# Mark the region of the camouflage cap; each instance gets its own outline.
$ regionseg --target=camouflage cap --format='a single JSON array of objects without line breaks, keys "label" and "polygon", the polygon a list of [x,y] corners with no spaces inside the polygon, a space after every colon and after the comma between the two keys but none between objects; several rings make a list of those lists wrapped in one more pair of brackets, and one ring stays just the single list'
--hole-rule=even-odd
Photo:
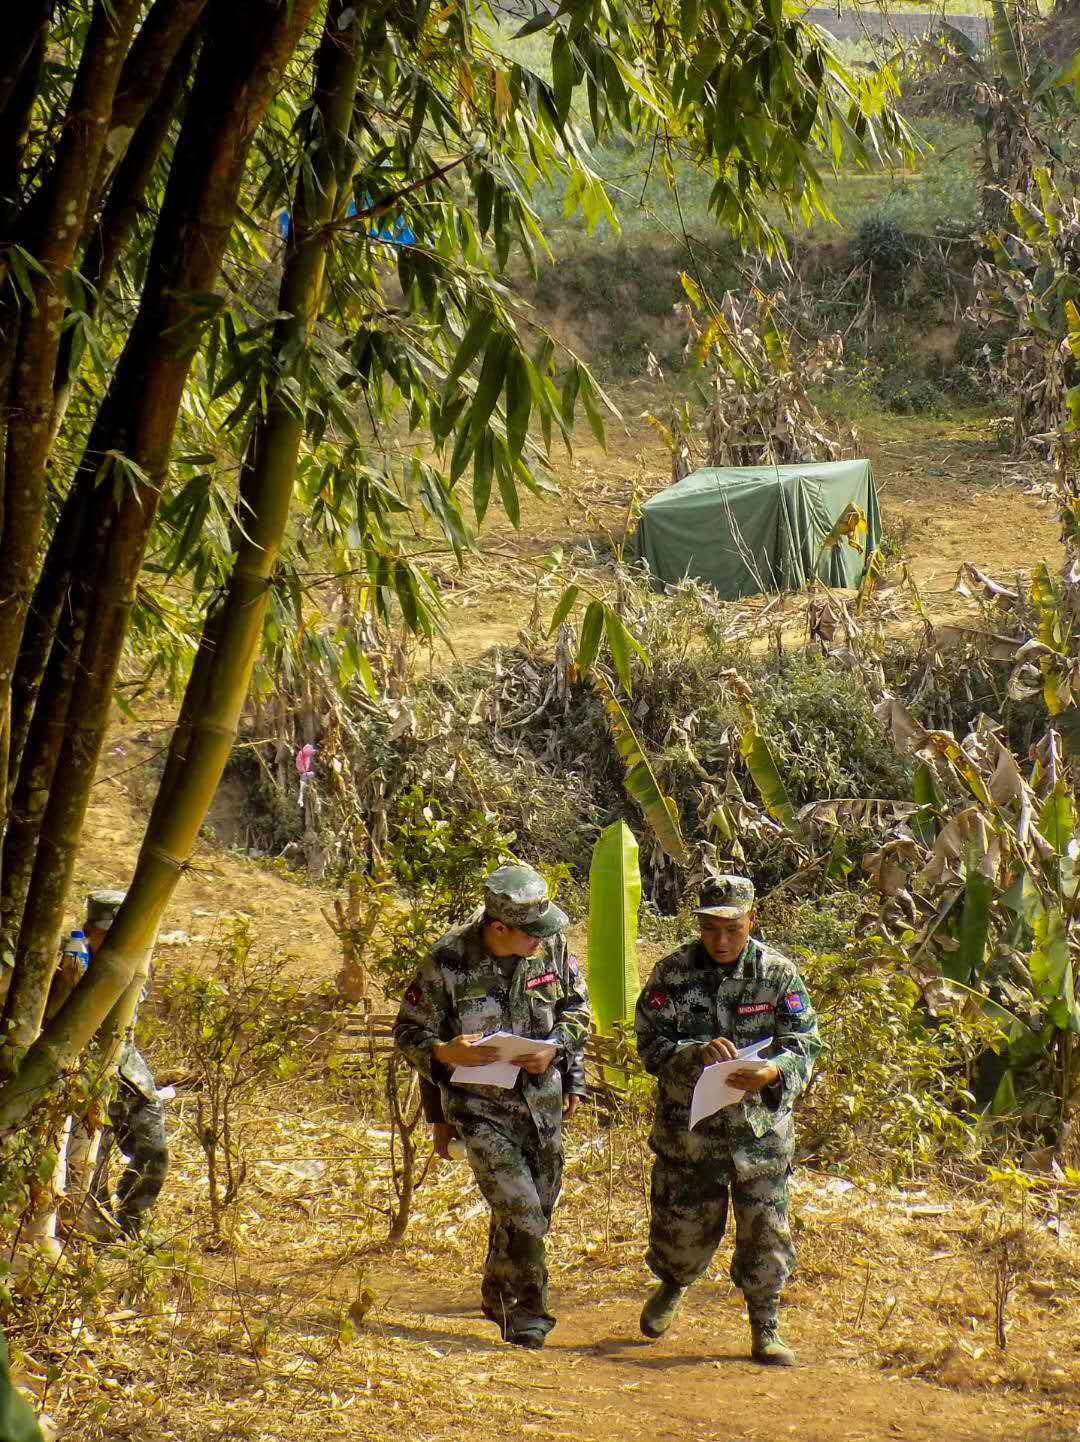
[{"label": "camouflage cap", "polygon": [[745,916],[753,909],[755,898],[754,884],[747,878],[729,874],[708,877],[701,887],[698,906],[694,909],[696,915],[732,919]]},{"label": "camouflage cap", "polygon": [[126,897],[126,892],[112,889],[101,889],[90,892],[86,900],[86,924],[97,928],[106,929],[110,926]]},{"label": "camouflage cap", "polygon": [[537,871],[524,863],[500,867],[486,879],[484,889],[485,914],[492,919],[536,937],[547,938],[560,932],[568,923],[568,916],[549,899],[547,883]]}]

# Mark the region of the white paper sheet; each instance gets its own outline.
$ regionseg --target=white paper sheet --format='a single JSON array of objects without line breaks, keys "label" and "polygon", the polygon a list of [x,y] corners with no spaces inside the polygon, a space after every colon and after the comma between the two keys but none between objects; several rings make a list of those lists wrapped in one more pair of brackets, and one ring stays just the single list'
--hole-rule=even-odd
[{"label": "white paper sheet", "polygon": [[499,1056],[499,1061],[476,1067],[456,1067],[451,1076],[451,1083],[455,1085],[486,1085],[509,1089],[515,1086],[520,1070],[513,1059],[540,1050],[548,1050],[553,1057],[557,1049],[553,1043],[520,1036],[511,1033],[497,1032],[484,1037],[481,1043],[475,1044],[495,1048]]},{"label": "white paper sheet", "polygon": [[774,1043],[771,1037],[737,1051],[737,1058],[708,1065],[703,1070],[695,1086],[691,1104],[689,1126],[690,1131],[701,1121],[719,1110],[742,1100],[745,1095],[743,1090],[732,1087],[727,1080],[748,1059],[757,1058]]}]

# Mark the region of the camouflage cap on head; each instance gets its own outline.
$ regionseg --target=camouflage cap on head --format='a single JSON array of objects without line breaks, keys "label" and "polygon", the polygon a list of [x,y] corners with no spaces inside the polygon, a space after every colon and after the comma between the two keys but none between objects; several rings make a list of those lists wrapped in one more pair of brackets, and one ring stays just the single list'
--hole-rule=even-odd
[{"label": "camouflage cap on head", "polygon": [[549,899],[547,883],[537,871],[524,863],[500,867],[486,879],[484,889],[485,915],[537,938],[547,938],[560,932],[568,923],[568,916]]},{"label": "camouflage cap on head", "polygon": [[727,919],[739,918],[748,914],[754,908],[755,894],[753,883],[745,877],[730,874],[709,877],[703,884],[699,894],[699,905],[694,909],[697,916],[712,916]]},{"label": "camouflage cap on head", "polygon": [[100,889],[88,894],[86,901],[86,925],[105,930],[110,926],[126,897],[126,892],[118,890]]}]

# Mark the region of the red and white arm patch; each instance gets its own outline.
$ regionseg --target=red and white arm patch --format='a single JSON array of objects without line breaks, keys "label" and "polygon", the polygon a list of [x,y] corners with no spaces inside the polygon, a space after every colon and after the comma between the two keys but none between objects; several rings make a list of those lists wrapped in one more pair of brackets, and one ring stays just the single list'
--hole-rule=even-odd
[{"label": "red and white arm patch", "polygon": [[657,1011],[661,1010],[668,1005],[670,998],[669,994],[658,988],[653,988],[649,993],[647,999],[647,1004],[650,1009]]},{"label": "red and white arm patch", "polygon": [[559,979],[557,974],[554,970],[550,970],[540,975],[532,978],[526,981],[525,986],[526,991],[530,991],[544,985],[556,982]]}]

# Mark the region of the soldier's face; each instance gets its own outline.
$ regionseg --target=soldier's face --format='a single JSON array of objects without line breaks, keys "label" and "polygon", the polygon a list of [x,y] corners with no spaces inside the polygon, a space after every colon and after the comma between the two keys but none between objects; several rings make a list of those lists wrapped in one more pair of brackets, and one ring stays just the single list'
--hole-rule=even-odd
[{"label": "soldier's face", "polygon": [[496,920],[489,923],[487,930],[486,944],[493,955],[500,957],[518,956],[531,958],[542,946],[542,939]]},{"label": "soldier's face", "polygon": [[734,964],[739,958],[746,946],[753,925],[753,912],[738,918],[724,918],[705,916],[699,918],[701,941],[712,960],[722,965]]}]

